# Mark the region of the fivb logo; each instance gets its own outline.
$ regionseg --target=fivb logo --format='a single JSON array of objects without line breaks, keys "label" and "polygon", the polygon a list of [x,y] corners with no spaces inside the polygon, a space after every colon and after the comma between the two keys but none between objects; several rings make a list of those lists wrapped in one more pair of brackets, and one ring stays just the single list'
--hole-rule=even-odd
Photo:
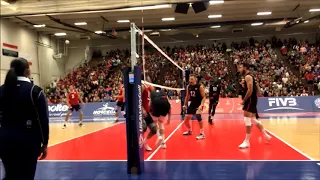
[{"label": "fivb logo", "polygon": [[264,111],[281,110],[303,110],[303,109],[295,107],[297,106],[296,98],[268,98],[268,103],[269,107],[274,107],[264,110]]}]

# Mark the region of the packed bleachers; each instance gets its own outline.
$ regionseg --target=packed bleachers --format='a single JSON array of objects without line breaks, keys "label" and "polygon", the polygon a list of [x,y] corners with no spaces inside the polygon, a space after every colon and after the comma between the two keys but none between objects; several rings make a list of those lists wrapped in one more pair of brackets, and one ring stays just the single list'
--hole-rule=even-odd
[{"label": "packed bleachers", "polygon": [[[196,75],[201,83],[208,87],[208,82],[215,77],[219,78],[223,86],[221,94],[222,97],[237,97],[237,93],[240,88],[238,78],[231,78],[230,73],[236,74],[236,65],[240,62],[249,62],[252,66],[252,71],[260,85],[263,96],[294,96],[303,94],[307,86],[302,80],[291,71],[290,67],[286,66],[282,58],[277,55],[277,48],[284,46],[284,42],[275,39],[260,42],[250,39],[250,42],[232,43],[230,52],[226,53],[227,45],[214,42],[211,46],[196,45],[184,47],[163,47],[162,50],[176,62],[181,67]],[[65,95],[68,86],[73,85],[78,89],[85,102],[106,102],[115,101],[115,97],[118,93],[118,88],[117,84],[122,80],[121,68],[129,64],[130,56],[129,50],[108,51],[101,60],[95,65],[84,64],[66,76],[53,82],[46,89],[49,103],[61,103],[65,102]],[[146,75],[152,83],[170,87],[178,88],[182,88],[182,72],[159,53],[150,50],[145,52],[145,71]],[[300,70],[301,74],[307,79],[313,79],[312,84],[316,83],[318,88],[318,75],[320,78],[320,62],[319,47],[313,47],[302,53],[295,51],[286,53],[292,65]],[[180,94],[176,91],[168,91],[168,94],[171,99],[178,99]],[[103,55],[98,50],[93,55],[97,57]],[[138,64],[142,66],[142,60],[138,57]],[[281,52],[285,52],[282,47]],[[290,40],[291,43],[295,41]]]}]

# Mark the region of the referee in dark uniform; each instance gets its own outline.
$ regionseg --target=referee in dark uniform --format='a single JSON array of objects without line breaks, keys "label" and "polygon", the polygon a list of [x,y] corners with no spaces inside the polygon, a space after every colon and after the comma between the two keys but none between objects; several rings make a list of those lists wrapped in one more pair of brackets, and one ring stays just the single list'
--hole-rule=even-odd
[{"label": "referee in dark uniform", "polygon": [[0,86],[0,157],[4,166],[5,172],[5,176],[4,180],[33,180],[35,175],[37,162],[39,155],[41,160],[47,157],[47,147],[49,135],[49,128],[48,107],[45,96],[42,89],[35,85],[34,86],[28,78],[30,75],[30,71],[28,61],[22,58],[17,58],[12,61],[10,65],[10,69],[7,74],[4,85]]}]

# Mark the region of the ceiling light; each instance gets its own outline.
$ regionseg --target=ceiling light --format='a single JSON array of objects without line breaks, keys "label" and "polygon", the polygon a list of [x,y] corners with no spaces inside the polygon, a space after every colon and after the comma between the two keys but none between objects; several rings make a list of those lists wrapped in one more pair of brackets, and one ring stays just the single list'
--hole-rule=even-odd
[{"label": "ceiling light", "polygon": [[161,5],[145,6],[139,7],[135,7],[123,9],[125,11],[129,11],[144,10],[148,10],[159,9],[170,8],[173,6],[169,4],[163,4]]},{"label": "ceiling light", "polygon": [[306,20],[305,22],[304,20],[304,23],[308,23],[309,21],[310,20]]},{"label": "ceiling light", "polygon": [[119,20],[116,22],[121,23],[129,23],[131,21],[129,20]]},{"label": "ceiling light", "polygon": [[7,6],[5,5],[9,5],[11,4],[3,0],[1,0],[1,5]]},{"label": "ceiling light", "polygon": [[221,15],[209,15],[208,18],[221,18],[223,16]]},{"label": "ceiling light", "polygon": [[320,9],[310,9],[309,12],[319,12],[320,10]]},{"label": "ceiling light", "polygon": [[265,15],[271,15],[273,13],[271,12],[259,12],[256,14],[260,16]]},{"label": "ceiling light", "polygon": [[169,18],[162,18],[162,21],[174,21],[176,19],[173,17]]},{"label": "ceiling light", "polygon": [[42,24],[38,25],[32,25],[37,28],[46,27],[46,25],[45,24]]},{"label": "ceiling light", "polygon": [[95,31],[96,34],[101,34],[105,32],[102,31]]},{"label": "ceiling light", "polygon": [[73,24],[79,26],[83,25],[87,25],[87,23],[85,22],[77,22]]},{"label": "ceiling light", "polygon": [[213,0],[209,1],[209,4],[212,5],[216,4],[220,4],[224,3],[224,0]]},{"label": "ceiling light", "polygon": [[252,23],[251,26],[259,26],[264,24],[261,22],[259,23]]},{"label": "ceiling light", "polygon": [[215,25],[217,26],[211,26],[211,28],[220,28],[222,26],[219,25]]},{"label": "ceiling light", "polygon": [[162,29],[159,31],[171,31],[171,29]]},{"label": "ceiling light", "polygon": [[55,36],[66,36],[66,33],[55,33]]}]

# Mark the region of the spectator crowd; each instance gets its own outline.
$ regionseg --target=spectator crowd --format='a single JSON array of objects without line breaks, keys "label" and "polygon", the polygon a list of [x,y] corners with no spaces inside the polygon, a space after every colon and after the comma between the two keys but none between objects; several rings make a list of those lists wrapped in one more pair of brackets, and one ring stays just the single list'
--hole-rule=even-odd
[{"label": "spectator crowd", "polygon": [[[314,95],[314,89],[320,89],[320,51],[319,46],[311,45],[310,48],[307,42],[302,43],[291,39],[282,41],[275,38],[268,40],[259,42],[251,38],[248,42],[232,43],[230,49],[223,43],[213,42],[211,46],[197,45],[192,45],[184,47],[163,47],[162,51],[169,56],[171,60],[165,57],[158,51],[150,47],[146,49],[144,62],[138,57],[138,63],[144,70],[146,76],[145,80],[160,85],[173,88],[183,88],[183,75],[182,70],[177,67],[178,66],[190,73],[195,74],[200,82],[206,87],[206,91],[208,94],[208,85],[211,80],[215,79],[219,79],[223,88],[222,87],[221,97],[237,97],[239,91],[242,87],[241,78],[236,76],[236,67],[238,63],[247,62],[251,64],[251,70],[260,86],[261,94],[266,97],[271,96],[285,96]],[[54,81],[45,89],[49,104],[65,103],[67,90],[70,85],[74,85],[85,102],[109,102],[116,101],[115,96],[119,93],[118,84],[123,81],[121,69],[129,64],[130,56],[129,50],[117,50],[108,52],[103,57],[101,51],[94,51],[92,60],[75,69],[64,77]],[[167,92],[170,99],[180,99],[180,91],[168,90]]]}]

